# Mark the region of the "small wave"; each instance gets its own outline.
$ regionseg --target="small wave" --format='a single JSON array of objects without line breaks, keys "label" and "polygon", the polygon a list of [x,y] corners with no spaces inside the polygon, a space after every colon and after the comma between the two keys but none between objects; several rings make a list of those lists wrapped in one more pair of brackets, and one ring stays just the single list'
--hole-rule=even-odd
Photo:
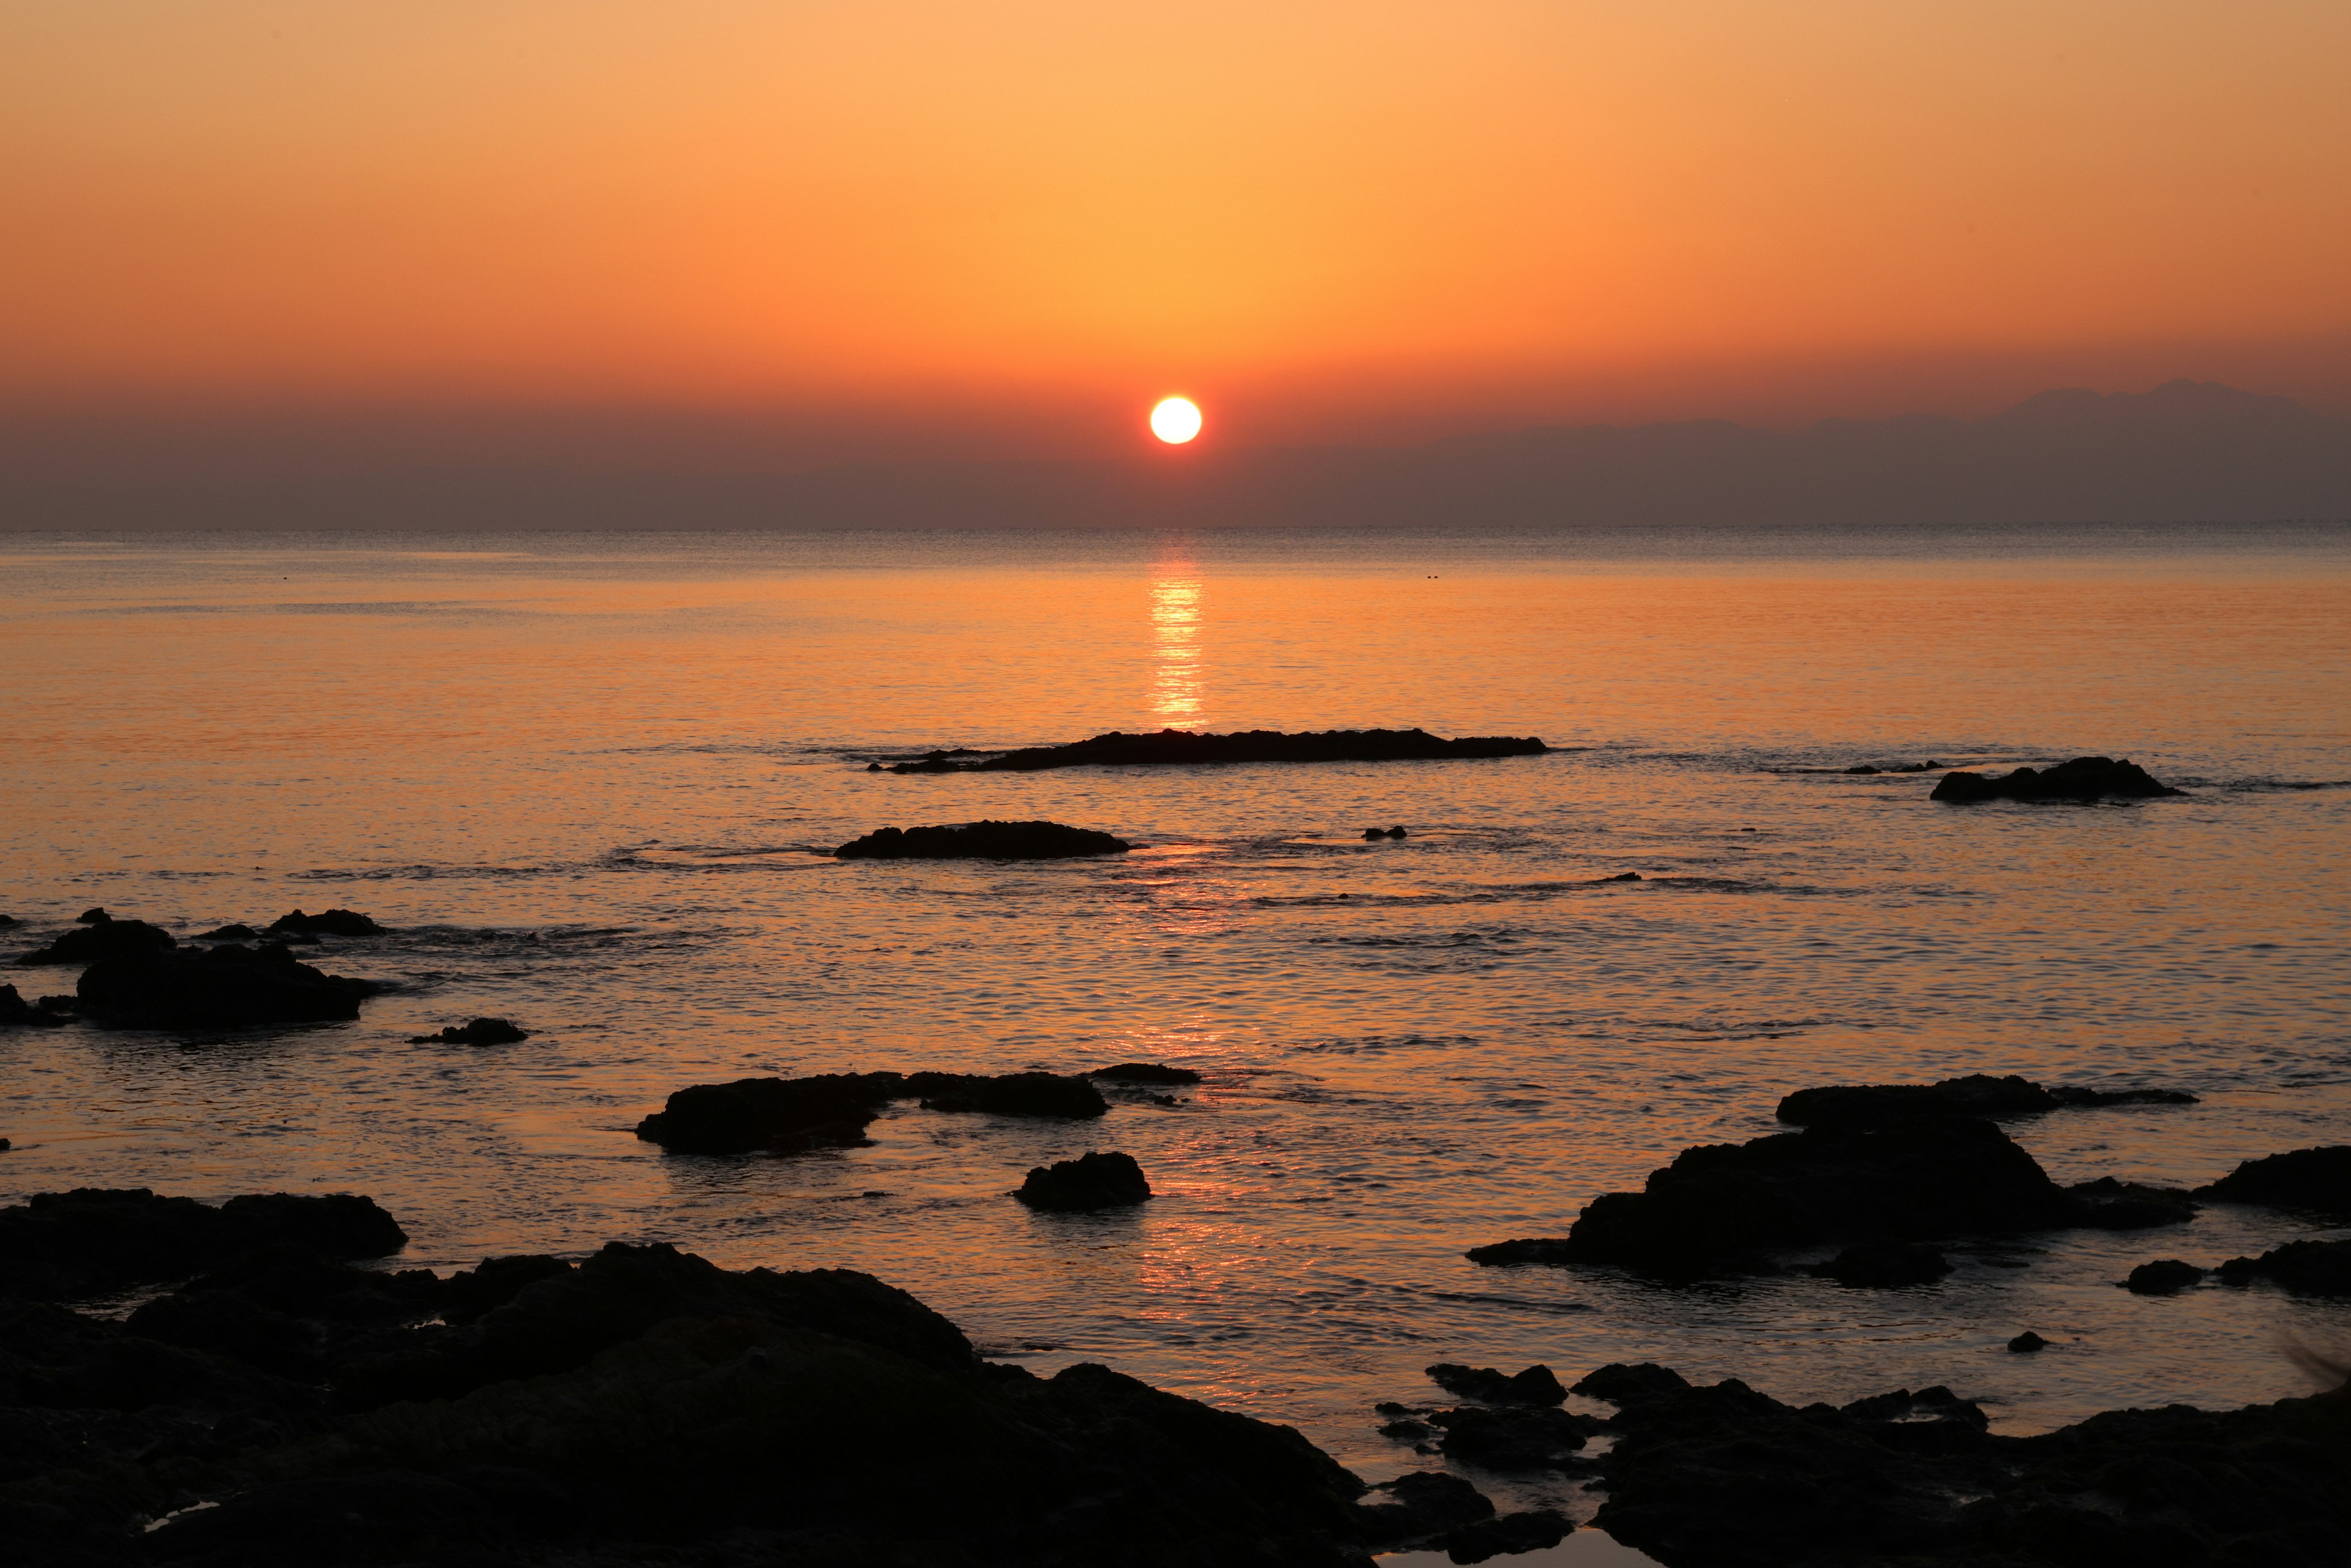
[{"label": "small wave", "polygon": [[349,868],[317,868],[290,874],[289,880],[303,882],[357,882],[455,879],[517,879],[577,873],[590,868],[580,865],[564,867],[544,866],[449,865],[412,864],[404,866]]},{"label": "small wave", "polygon": [[2351,788],[2351,780],[2295,780],[2262,778],[2250,779],[2220,781],[2205,786],[2227,792],[2264,793],[2269,792],[2299,792],[2336,789]]}]

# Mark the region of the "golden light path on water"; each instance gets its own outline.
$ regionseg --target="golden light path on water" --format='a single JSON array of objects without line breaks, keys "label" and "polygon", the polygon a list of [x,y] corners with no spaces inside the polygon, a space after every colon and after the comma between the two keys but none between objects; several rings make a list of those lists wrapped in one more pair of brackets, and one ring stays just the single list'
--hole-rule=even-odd
[{"label": "golden light path on water", "polygon": [[1165,557],[1157,565],[1149,590],[1152,665],[1151,711],[1164,727],[1191,728],[1204,722],[1206,694],[1202,638],[1203,585],[1196,567],[1179,551]]}]

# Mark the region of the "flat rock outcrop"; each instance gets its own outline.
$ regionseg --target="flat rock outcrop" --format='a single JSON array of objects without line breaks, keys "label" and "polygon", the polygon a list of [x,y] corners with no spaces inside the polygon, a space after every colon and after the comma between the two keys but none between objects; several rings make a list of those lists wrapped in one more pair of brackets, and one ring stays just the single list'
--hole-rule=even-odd
[{"label": "flat rock outcrop", "polygon": [[78,1188],[63,1193],[36,1194],[25,1204],[0,1208],[0,1296],[45,1301],[74,1300],[185,1279],[238,1254],[266,1247],[290,1247],[340,1260],[381,1257],[399,1251],[408,1239],[392,1218],[366,1197],[348,1195],[261,1195],[235,1197],[218,1207],[184,1197],[162,1197],[148,1189]]},{"label": "flat rock outcrop", "polygon": [[2059,1109],[2130,1104],[2193,1104],[2198,1097],[2182,1091],[2157,1088],[2112,1091],[2059,1085],[2047,1087],[2015,1074],[1998,1076],[1978,1073],[1927,1084],[1827,1086],[1796,1091],[1782,1098],[1775,1111],[1778,1121],[1797,1125],[1884,1124],[1924,1115],[1952,1114],[1995,1118],[2037,1114]]},{"label": "flat rock outcrop", "polygon": [[1134,845],[1112,834],[1041,821],[984,821],[958,825],[881,829],[837,848],[832,853],[839,859],[985,859],[1026,860],[1080,858],[1127,852]]},{"label": "flat rock outcrop", "polygon": [[108,916],[102,909],[86,913],[81,929],[65,931],[43,946],[18,956],[14,963],[26,967],[92,963],[108,957],[131,956],[163,951],[175,947],[175,939],[162,928],[139,920],[117,920]]},{"label": "flat rock outcrop", "polygon": [[[1293,1431],[1167,1395],[1099,1365],[1072,1365],[1048,1378],[980,1361],[957,1328],[904,1292],[851,1270],[728,1271],[664,1246],[613,1246],[576,1265],[543,1256],[495,1259],[456,1276],[355,1269],[295,1247],[270,1247],[229,1260],[114,1322],[41,1303],[0,1303],[0,1428],[8,1434],[0,1509],[12,1554],[83,1568],[267,1568],[361,1559],[386,1568],[777,1563],[1170,1568],[1216,1562],[1278,1568],[1369,1568],[1371,1548],[1457,1545],[1459,1562],[1558,1540],[1568,1525],[1555,1515],[1501,1517],[1458,1477],[1405,1478],[1374,1493]],[[184,1264],[149,1258],[123,1272],[153,1279]]]},{"label": "flat rock outcrop", "polygon": [[2197,1197],[2262,1206],[2308,1210],[2351,1220],[2351,1145],[2329,1145],[2293,1151],[2242,1162],[2231,1174],[2197,1191]]},{"label": "flat rock outcrop", "polygon": [[383,934],[384,928],[367,915],[337,907],[317,914],[308,914],[298,908],[272,922],[265,934],[277,936],[285,935],[356,936]]},{"label": "flat rock outcrop", "polygon": [[461,1026],[446,1026],[435,1034],[410,1037],[409,1044],[438,1043],[476,1045],[491,1045],[518,1042],[529,1037],[529,1032],[502,1018],[478,1017]]},{"label": "flat rock outcrop", "polygon": [[1196,1084],[1202,1082],[1201,1074],[1192,1070],[1155,1063],[1127,1062],[1092,1070],[1085,1076],[1112,1082],[1166,1085],[1183,1085]]},{"label": "flat rock outcrop", "polygon": [[256,947],[231,945],[120,954],[93,962],[80,976],[77,988],[82,1014],[104,1025],[127,1028],[243,1027],[357,1019],[361,1001],[384,988],[376,982],[329,975],[295,959],[284,946],[269,942]]},{"label": "flat rock outcrop", "polygon": [[1834,1125],[1684,1151],[1670,1166],[1652,1173],[1641,1192],[1605,1194],[1586,1206],[1566,1237],[1509,1241],[1469,1250],[1468,1257],[1484,1265],[1612,1263],[1669,1279],[1775,1270],[1774,1252],[1810,1247],[1931,1241],[1970,1234],[2005,1234],[2073,1227],[2133,1228],[2186,1219],[2194,1210],[2184,1195],[2105,1181],[2062,1189],[1994,1124],[1972,1118],[1942,1115],[1877,1126]]},{"label": "flat rock outcrop", "polygon": [[2111,1563],[2254,1563],[2296,1568],[2337,1564],[2351,1520],[2351,1495],[2338,1479],[2351,1456],[2351,1404],[2340,1393],[2216,1413],[2183,1406],[2110,1412],[2061,1430],[2024,1438],[1992,1435],[1980,1408],[1941,1388],[1896,1392],[1842,1406],[1790,1406],[1730,1379],[1709,1386],[1646,1390],[1611,1420],[1616,1439],[1601,1466],[1608,1494],[1593,1523],[1675,1568],[1722,1568],[1760,1563],[1830,1568],[1893,1562],[2000,1564],[2006,1568],[2085,1568]]},{"label": "flat rock outcrop", "polygon": [[2142,799],[2182,795],[2187,792],[2165,785],[2128,759],[2116,760],[2102,757],[2083,757],[2043,769],[2024,767],[1997,778],[1967,770],[1946,773],[1930,793],[1930,800],[1950,803],[1970,803],[1991,800],[2089,802],[2104,799]]},{"label": "flat rock outcrop", "polygon": [[1155,733],[1111,732],[1066,745],[1021,748],[972,759],[970,752],[934,752],[918,760],[893,764],[887,770],[901,774],[965,771],[1033,771],[1077,766],[1149,766],[1480,758],[1541,754],[1550,749],[1540,738],[1502,737],[1443,738],[1416,728],[1288,732],[1259,730],[1215,736],[1167,728]]},{"label": "flat rock outcrop", "polygon": [[699,1155],[789,1154],[866,1145],[865,1128],[891,1101],[913,1097],[931,1110],[1082,1119],[1101,1116],[1109,1107],[1100,1092],[1084,1078],[1040,1072],[996,1075],[883,1071],[792,1078],[749,1078],[721,1084],[695,1085],[671,1093],[663,1110],[642,1119],[635,1134],[673,1153]]},{"label": "flat rock outcrop", "polygon": [[1118,1151],[1089,1152],[1079,1158],[1029,1169],[1015,1197],[1030,1208],[1059,1212],[1083,1212],[1139,1204],[1154,1197],[1147,1177],[1132,1156]]},{"label": "flat rock outcrop", "polygon": [[2265,1280],[2296,1294],[2326,1297],[2351,1297],[2351,1239],[2293,1241],[2252,1258],[2237,1257],[2221,1264],[2215,1273],[2220,1283],[2241,1286]]}]

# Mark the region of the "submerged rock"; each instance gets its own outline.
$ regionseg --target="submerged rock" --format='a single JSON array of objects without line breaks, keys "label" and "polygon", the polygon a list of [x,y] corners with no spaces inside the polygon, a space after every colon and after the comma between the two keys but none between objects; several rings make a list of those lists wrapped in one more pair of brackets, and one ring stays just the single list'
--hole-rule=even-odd
[{"label": "submerged rock", "polygon": [[83,1011],[97,1021],[112,1027],[236,1027],[357,1019],[360,1002],[385,988],[376,982],[329,975],[296,960],[284,946],[272,943],[254,948],[235,945],[135,953],[109,957],[91,964],[78,979],[78,992]]},{"label": "submerged rock", "polygon": [[2125,1283],[2132,1293],[2146,1295],[2173,1294],[2199,1283],[2207,1270],[2179,1260],[2161,1260],[2133,1268]]},{"label": "submerged rock", "polygon": [[391,1217],[365,1197],[348,1195],[261,1195],[235,1197],[217,1208],[185,1197],[162,1197],[148,1189],[77,1188],[68,1192],[36,1194],[24,1204],[0,1208],[0,1295],[49,1301],[77,1299],[187,1278],[240,1253],[265,1247],[292,1247],[337,1260],[384,1257],[404,1246],[407,1239]]},{"label": "submerged rock", "polygon": [[501,1018],[478,1017],[461,1026],[446,1026],[435,1034],[410,1037],[409,1044],[440,1043],[478,1045],[491,1045],[517,1042],[528,1038],[529,1032]]},{"label": "submerged rock", "polygon": [[16,958],[14,963],[26,967],[89,963],[110,957],[137,956],[173,949],[176,942],[167,931],[140,920],[111,920],[102,909],[87,912],[82,918],[89,923],[81,929],[63,932],[47,945]]},{"label": "submerged rock", "polygon": [[2197,1191],[2197,1197],[2262,1206],[2308,1210],[2351,1219],[2351,1145],[2330,1145],[2293,1151],[2242,1162],[2231,1174]]},{"label": "submerged rock", "polygon": [[1938,1249],[1920,1243],[1874,1241],[1848,1247],[1828,1261],[1808,1267],[1806,1271],[1855,1288],[1903,1288],[1934,1283],[1953,1271],[1951,1264]]},{"label": "submerged rock", "polygon": [[1929,799],[1952,803],[1970,803],[1995,800],[2087,802],[2107,798],[2137,799],[2183,795],[2185,791],[2166,786],[2126,758],[2119,761],[2101,757],[2083,757],[2042,770],[2024,766],[1999,779],[1964,770],[1947,773],[1937,784]]},{"label": "submerged rock", "polygon": [[2040,1113],[2058,1109],[2139,1103],[2193,1104],[2198,1097],[2184,1092],[2155,1088],[2107,1091],[2061,1085],[2046,1087],[2014,1074],[1996,1077],[1980,1073],[1924,1085],[1840,1085],[1795,1091],[1778,1103],[1776,1119],[1794,1125],[1879,1124],[1924,1115],[1950,1114],[2001,1118]]},{"label": "submerged rock", "polygon": [[2338,1480],[2351,1450],[2351,1403],[2337,1394],[2217,1413],[2180,1406],[2107,1413],[2055,1432],[2023,1437],[1991,1435],[1980,1409],[1942,1389],[1896,1393],[1843,1406],[1789,1406],[1733,1380],[1626,1403],[1611,1423],[1617,1438],[1602,1464],[1608,1495],[1593,1522],[1623,1542],[1675,1565],[1767,1563],[1808,1568],[1896,1562],[2004,1564],[2013,1568],[2086,1568],[2111,1563],[2257,1563],[2292,1568],[2339,1563],[2351,1500]]},{"label": "submerged rock", "polygon": [[926,1108],[942,1111],[1083,1119],[1103,1115],[1109,1104],[1087,1079],[1036,1071],[998,1075],[883,1071],[793,1078],[749,1078],[721,1084],[695,1085],[670,1094],[664,1109],[641,1120],[635,1135],[677,1154],[740,1155],[755,1152],[798,1153],[824,1148],[863,1146],[865,1127],[893,1099],[918,1098]]},{"label": "submerged rock", "polygon": [[2351,1239],[2292,1241],[2254,1258],[2237,1257],[2223,1263],[2215,1272],[2221,1283],[2241,1287],[2263,1279],[2296,1294],[2330,1297],[2351,1296]]},{"label": "submerged rock", "polygon": [[1478,1368],[1460,1364],[1440,1363],[1425,1367],[1425,1374],[1444,1389],[1458,1396],[1497,1405],[1554,1406],[1563,1403],[1567,1392],[1546,1364],[1537,1364],[1509,1376],[1493,1368]]},{"label": "submerged rock", "polygon": [[2123,1229],[2184,1218],[2193,1209],[2182,1194],[2158,1203],[2157,1190],[2091,1184],[2074,1191],[2058,1187],[2024,1150],[1991,1122],[1949,1115],[1880,1126],[1834,1125],[1684,1151],[1670,1166],[1651,1174],[1642,1192],[1605,1194],[1586,1206],[1566,1238],[1516,1240],[1472,1249],[1467,1256],[1482,1264],[1617,1264],[1670,1279],[1772,1270],[1771,1252],[1814,1246],[1928,1241],[1968,1234],[2003,1234],[2080,1226]]},{"label": "submerged rock", "polygon": [[956,760],[954,753],[935,752],[919,761],[893,765],[893,773],[932,773],[954,771],[1030,771],[1077,766],[1197,765],[1271,762],[1295,763],[1494,758],[1540,754],[1550,749],[1538,737],[1438,737],[1418,728],[1401,730],[1374,729],[1292,733],[1261,730],[1222,735],[1200,734],[1169,728],[1155,733],[1110,732],[1071,744],[1018,749],[968,762]]},{"label": "submerged rock", "polygon": [[367,915],[336,907],[312,915],[298,908],[274,921],[267,928],[267,934],[277,936],[284,935],[355,936],[382,934],[385,929]]},{"label": "submerged rock", "polygon": [[1405,840],[1407,836],[1406,830],[1401,826],[1395,826],[1384,830],[1375,827],[1364,829],[1361,836],[1366,841],[1391,840]]},{"label": "submerged rock", "polygon": [[1138,1204],[1155,1196],[1144,1173],[1132,1156],[1119,1151],[1090,1152],[1078,1159],[1031,1168],[1015,1196],[1029,1207],[1057,1212],[1079,1212]]},{"label": "submerged rock", "polygon": [[1078,858],[1125,852],[1134,845],[1111,834],[1042,821],[986,821],[953,826],[925,826],[904,830],[885,827],[836,849],[833,855],[841,859],[902,859],[974,858],[1018,860]]},{"label": "submerged rock", "polygon": [[1094,1070],[1086,1076],[1115,1082],[1170,1085],[1197,1084],[1202,1082],[1201,1074],[1192,1070],[1153,1063],[1127,1062]]}]

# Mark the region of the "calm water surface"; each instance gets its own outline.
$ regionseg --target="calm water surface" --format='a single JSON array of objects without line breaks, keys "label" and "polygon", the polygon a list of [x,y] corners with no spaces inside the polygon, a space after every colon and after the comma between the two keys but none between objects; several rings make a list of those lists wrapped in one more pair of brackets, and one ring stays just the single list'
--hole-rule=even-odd
[{"label": "calm water surface", "polygon": [[[1938,1288],[1865,1293],[1808,1279],[1670,1291],[1604,1271],[1478,1270],[1463,1248],[1563,1230],[1582,1204],[1698,1144],[1764,1134],[1778,1095],[1805,1084],[2016,1071],[2059,1082],[2188,1087],[2200,1106],[2060,1113],[2011,1128],[2056,1176],[2206,1182],[2238,1161],[2351,1130],[2351,535],[2285,529],[2029,534],[789,535],[0,537],[0,685],[7,724],[0,901],[23,947],[91,903],[187,930],[337,904],[371,912],[393,935],[324,945],[328,967],[399,982],[355,1024],[220,1038],[70,1029],[0,1034],[0,1198],[90,1183],[204,1196],[288,1187],[370,1192],[408,1228],[412,1264],[664,1238],[728,1264],[868,1269],[948,1312],[992,1353],[1047,1368],[1081,1357],[1301,1429],[1374,1478],[1414,1459],[1374,1435],[1374,1401],[1429,1396],[1424,1364],[1654,1360],[1805,1401],[1946,1382],[2023,1432],[2131,1403],[2237,1404],[2304,1391],[2288,1346],[2351,1341],[2351,1313],[2259,1291],[2133,1298],[2113,1282],[2158,1255],[2210,1263],[2309,1231],[2295,1220],[2216,1207],[2183,1230],[1968,1247]],[[1196,1066],[1208,1082],[1172,1106],[1133,1095],[1081,1127],[939,1115],[901,1105],[857,1152],[787,1160],[666,1158],[628,1130],[676,1086],[748,1073],[1082,1066],[1137,1058]],[[928,745],[1038,743],[1169,724],[1188,727],[1420,725],[1444,734],[1538,733],[1563,751],[1504,761],[903,778],[864,772],[869,758]],[[2127,754],[2192,794],[2132,808],[1938,808],[1925,779],[1804,771],[1923,759],[2000,765]],[[817,852],[876,826],[1037,816],[1114,831],[1146,846],[1118,862],[1036,865],[840,863]],[[1125,1215],[1040,1218],[1003,1196],[1029,1165],[1113,1145],[1137,1155],[1163,1197]],[[410,1046],[405,1038],[485,1011],[538,1031],[506,1049]],[[2028,1326],[2059,1343],[2036,1358],[2001,1349]],[[68,990],[72,970],[32,970],[24,989]]]}]

